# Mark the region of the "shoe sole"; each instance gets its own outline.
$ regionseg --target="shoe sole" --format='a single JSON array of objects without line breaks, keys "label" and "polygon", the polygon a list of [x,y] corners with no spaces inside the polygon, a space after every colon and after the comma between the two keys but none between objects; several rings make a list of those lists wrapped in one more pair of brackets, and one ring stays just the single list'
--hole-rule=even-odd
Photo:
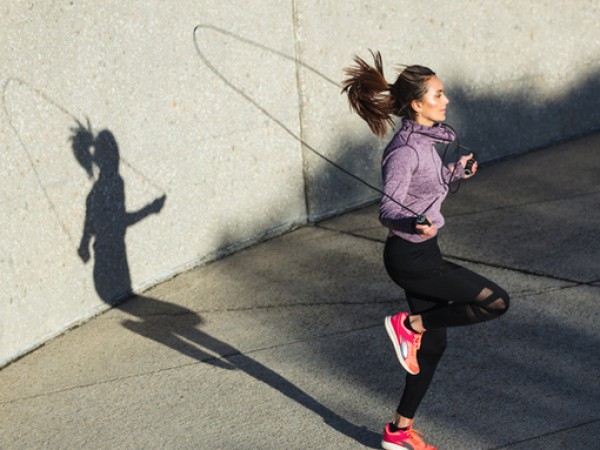
[{"label": "shoe sole", "polygon": [[403,445],[395,444],[388,442],[382,440],[381,445],[382,449],[387,450],[410,450],[413,448],[411,447],[407,447]]},{"label": "shoe sole", "polygon": [[410,370],[404,359],[402,355],[400,344],[396,338],[396,334],[392,325],[391,320],[392,316],[387,316],[385,319],[385,326],[389,337],[392,342],[397,358],[401,365],[409,374],[414,375],[418,375],[419,371],[415,372]]}]

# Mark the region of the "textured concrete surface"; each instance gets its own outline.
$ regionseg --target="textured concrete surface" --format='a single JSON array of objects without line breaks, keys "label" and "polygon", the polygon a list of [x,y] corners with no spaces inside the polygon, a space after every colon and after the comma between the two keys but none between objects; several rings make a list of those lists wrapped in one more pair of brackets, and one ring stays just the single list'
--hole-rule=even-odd
[{"label": "textured concrete surface", "polygon": [[[378,448],[382,428],[396,407],[405,380],[383,326],[383,316],[407,308],[401,291],[388,278],[381,259],[386,232],[377,222],[376,204],[278,237],[165,282],[60,337],[0,371],[0,448],[168,449],[342,449]],[[449,330],[450,344],[415,423],[439,449],[518,450],[594,448],[600,437],[599,349],[600,241],[597,237],[600,152],[600,135],[596,135],[486,166],[446,203],[447,226],[442,233],[442,248],[450,258],[493,279],[510,292],[513,306],[503,318],[489,323]]]},{"label": "textured concrete surface", "polygon": [[[397,63],[420,63],[433,67],[444,81],[452,102],[448,119],[459,131],[464,145],[479,149],[481,160],[492,160],[600,129],[600,115],[595,94],[599,89],[600,37],[597,32],[598,2],[584,0],[493,3],[486,1],[430,2],[397,1],[333,3],[314,0],[221,2],[216,0],[139,3],[55,0],[51,2],[3,0],[0,7],[0,167],[0,252],[0,366],[109,306],[132,290],[139,292],[182,271],[310,221],[322,219],[373,199],[377,194],[329,166],[311,150],[319,152],[377,185],[379,178],[379,155],[386,141],[373,138],[362,120],[349,112],[339,84],[354,53],[369,58],[368,49],[381,50],[388,78],[393,81]],[[97,148],[118,150],[118,171],[106,171]],[[80,138],[72,141],[78,122],[87,127],[93,144],[86,150]],[[112,146],[99,144],[101,134],[109,134]]]}]

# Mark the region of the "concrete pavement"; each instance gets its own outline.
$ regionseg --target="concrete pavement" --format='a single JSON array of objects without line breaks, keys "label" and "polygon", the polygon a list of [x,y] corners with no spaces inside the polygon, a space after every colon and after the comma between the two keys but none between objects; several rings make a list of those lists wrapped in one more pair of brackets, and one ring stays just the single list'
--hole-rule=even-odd
[{"label": "concrete pavement", "polygon": [[[0,449],[345,449],[378,448],[382,427],[396,408],[405,378],[382,326],[384,316],[406,307],[402,291],[389,280],[381,260],[386,231],[377,222],[376,204],[312,226],[302,228],[176,277],[69,332],[0,371]],[[600,138],[599,134],[486,166],[446,202],[447,225],[440,236],[443,252],[450,258],[491,278],[511,293],[512,309],[501,319],[476,326],[449,330],[449,346],[415,423],[439,449],[592,449],[600,443],[600,334],[598,301],[600,292]]]}]

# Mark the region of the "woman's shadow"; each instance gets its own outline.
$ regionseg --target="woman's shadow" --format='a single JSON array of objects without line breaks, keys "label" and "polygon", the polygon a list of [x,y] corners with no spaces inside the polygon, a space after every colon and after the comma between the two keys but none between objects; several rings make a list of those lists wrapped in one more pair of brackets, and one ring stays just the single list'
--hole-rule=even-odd
[{"label": "woman's shadow", "polygon": [[86,199],[86,213],[83,233],[78,251],[80,258],[86,263],[91,259],[90,246],[92,240],[94,262],[93,275],[96,292],[104,302],[131,315],[132,319],[125,320],[121,323],[125,328],[201,362],[229,370],[239,370],[274,389],[320,416],[333,428],[357,441],[364,446],[376,447],[381,436],[365,428],[357,426],[344,419],[274,371],[244,354],[234,347],[201,331],[202,318],[191,309],[145,296],[133,296],[126,248],[125,237],[128,228],[151,215],[160,213],[166,200],[165,194],[132,213],[126,210],[124,181],[119,172],[121,158],[116,140],[110,131],[104,130],[94,135],[88,122],[87,128],[80,124],[74,129],[71,138],[73,154],[92,180],[96,169],[99,175]]}]

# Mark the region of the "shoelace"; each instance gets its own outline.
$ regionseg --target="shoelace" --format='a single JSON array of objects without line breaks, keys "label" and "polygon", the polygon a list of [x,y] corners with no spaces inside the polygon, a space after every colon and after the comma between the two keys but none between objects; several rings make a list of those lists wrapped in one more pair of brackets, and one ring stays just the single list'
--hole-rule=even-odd
[{"label": "shoelace", "polygon": [[418,444],[426,445],[422,437],[424,437],[424,434],[417,430],[412,428],[410,428],[407,432],[411,438],[415,440]]},{"label": "shoelace", "polygon": [[414,333],[414,336],[413,343],[416,350],[420,349],[422,334],[416,333]]}]

